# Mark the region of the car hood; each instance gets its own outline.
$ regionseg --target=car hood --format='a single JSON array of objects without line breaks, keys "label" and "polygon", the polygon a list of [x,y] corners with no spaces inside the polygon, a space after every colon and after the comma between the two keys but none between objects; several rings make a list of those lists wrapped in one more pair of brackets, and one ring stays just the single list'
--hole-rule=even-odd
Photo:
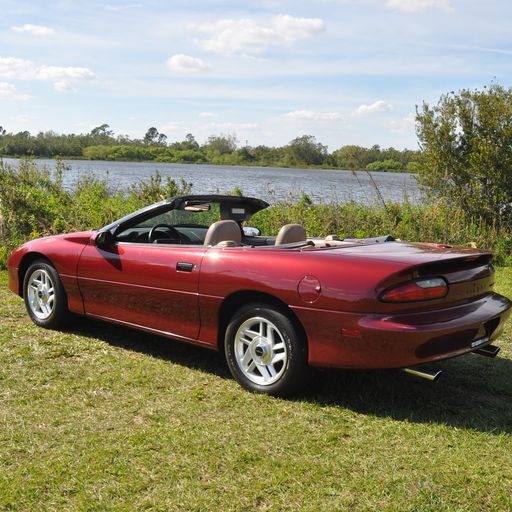
[{"label": "car hood", "polygon": [[96,231],[91,230],[89,231],[84,231],[65,234],[53,235],[37,239],[31,242],[28,242],[28,244],[35,243],[44,243],[53,242],[59,240],[63,240],[80,244],[88,244],[92,236]]},{"label": "car hood", "polygon": [[90,242],[91,236],[97,231],[90,231],[74,232],[74,233],[54,235],[38,238],[25,243],[16,249],[13,253],[17,253],[24,254],[30,251],[45,251],[45,248],[53,247],[63,241],[68,242],[75,243],[79,245],[86,245]]}]

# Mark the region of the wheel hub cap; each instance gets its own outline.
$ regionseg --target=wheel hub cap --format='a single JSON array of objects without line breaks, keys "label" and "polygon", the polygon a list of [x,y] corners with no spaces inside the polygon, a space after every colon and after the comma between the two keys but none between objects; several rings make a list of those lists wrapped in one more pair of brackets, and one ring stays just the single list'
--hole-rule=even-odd
[{"label": "wheel hub cap", "polygon": [[34,316],[41,320],[49,318],[53,311],[55,300],[55,292],[53,283],[50,276],[47,271],[43,269],[40,269],[33,272],[29,279],[26,292],[30,309]]},{"label": "wheel hub cap", "polygon": [[257,364],[269,364],[271,359],[272,350],[269,344],[266,340],[259,338],[261,339],[255,339],[251,345],[251,348],[253,351],[254,358]]},{"label": "wheel hub cap", "polygon": [[256,384],[263,385],[271,385],[281,378],[286,369],[288,358],[288,352],[281,333],[273,323],[262,317],[255,317],[247,320],[241,324],[236,334],[234,346],[237,364],[245,377]]}]

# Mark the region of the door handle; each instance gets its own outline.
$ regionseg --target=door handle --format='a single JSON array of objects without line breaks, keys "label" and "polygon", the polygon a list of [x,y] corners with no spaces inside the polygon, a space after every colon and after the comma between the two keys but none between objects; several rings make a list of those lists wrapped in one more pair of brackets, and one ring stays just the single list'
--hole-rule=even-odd
[{"label": "door handle", "polygon": [[195,264],[187,262],[177,262],[176,266],[176,270],[179,271],[187,272],[191,272],[194,270],[195,266]]}]

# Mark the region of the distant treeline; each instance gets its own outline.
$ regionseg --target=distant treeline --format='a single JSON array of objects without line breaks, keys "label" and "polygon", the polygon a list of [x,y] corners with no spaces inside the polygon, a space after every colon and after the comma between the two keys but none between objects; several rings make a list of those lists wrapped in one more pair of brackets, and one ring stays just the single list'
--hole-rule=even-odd
[{"label": "distant treeline", "polygon": [[155,127],[149,128],[143,139],[133,139],[124,135],[115,135],[106,123],[85,134],[58,134],[52,131],[43,132],[33,135],[26,131],[15,133],[9,133],[0,126],[0,156],[48,158],[80,158],[94,160],[133,161],[150,161],[180,163],[206,163],[230,165],[252,165],[294,167],[323,167],[356,170],[385,171],[407,171],[414,172],[418,152],[406,149],[402,151],[392,148],[384,149],[377,145],[367,148],[355,145],[345,145],[329,154],[326,146],[317,141],[313,135],[304,135],[296,138],[283,147],[255,146],[240,146],[235,135],[211,135],[204,145],[200,145],[192,134],[187,134],[184,140],[169,143],[165,134],[159,133]]}]

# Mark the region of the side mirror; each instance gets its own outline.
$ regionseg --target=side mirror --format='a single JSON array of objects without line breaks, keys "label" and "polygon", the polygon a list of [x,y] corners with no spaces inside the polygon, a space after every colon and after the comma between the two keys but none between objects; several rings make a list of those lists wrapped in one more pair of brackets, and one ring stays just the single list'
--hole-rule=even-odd
[{"label": "side mirror", "polygon": [[98,248],[102,249],[106,249],[112,247],[114,244],[114,237],[111,231],[102,231],[96,235],[94,239],[94,243]]},{"label": "side mirror", "polygon": [[261,231],[258,228],[249,226],[244,226],[243,229],[244,236],[251,237],[259,236],[261,235]]}]

